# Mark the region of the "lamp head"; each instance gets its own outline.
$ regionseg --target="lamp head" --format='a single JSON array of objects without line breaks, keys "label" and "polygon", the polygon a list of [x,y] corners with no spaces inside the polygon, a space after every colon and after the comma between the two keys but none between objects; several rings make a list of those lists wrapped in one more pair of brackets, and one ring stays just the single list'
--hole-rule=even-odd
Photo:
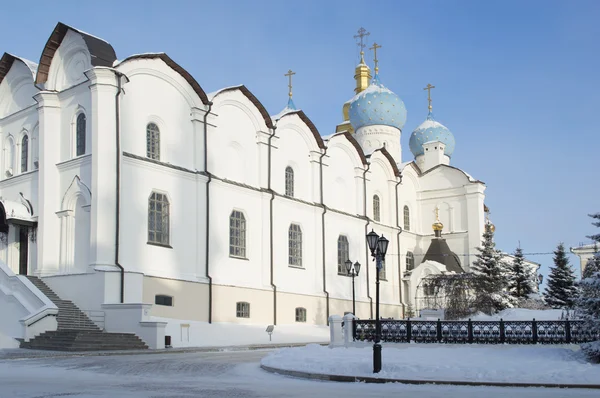
[{"label": "lamp head", "polygon": [[358,276],[360,270],[361,264],[359,262],[355,262],[354,265],[354,270],[355,276]]},{"label": "lamp head", "polygon": [[389,243],[389,239],[388,241],[383,235],[377,240],[377,248],[382,257],[386,257],[384,256],[386,255]]},{"label": "lamp head", "polygon": [[345,262],[345,266],[348,274],[349,273],[350,273],[352,267],[352,263],[351,260],[347,259]]},{"label": "lamp head", "polygon": [[377,244],[379,237],[373,230],[371,232],[366,235],[367,242],[372,256],[376,255],[375,254],[375,251],[377,247]]}]

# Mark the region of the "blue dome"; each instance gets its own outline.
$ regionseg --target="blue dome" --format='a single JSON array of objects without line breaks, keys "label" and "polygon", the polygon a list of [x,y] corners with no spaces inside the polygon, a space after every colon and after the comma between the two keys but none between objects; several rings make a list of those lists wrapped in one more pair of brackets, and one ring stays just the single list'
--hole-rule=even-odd
[{"label": "blue dome", "polygon": [[349,113],[350,122],[355,131],[362,127],[372,125],[385,125],[401,129],[404,125],[406,121],[407,113],[404,103],[398,96],[388,89],[383,86],[376,75],[369,87],[358,94],[350,100]]},{"label": "blue dome", "polygon": [[424,153],[423,144],[433,141],[439,141],[445,144],[444,154],[450,157],[455,149],[455,140],[453,134],[443,125],[435,120],[431,111],[430,111],[425,122],[424,122],[414,130],[410,137],[409,146],[411,151],[415,157]]}]

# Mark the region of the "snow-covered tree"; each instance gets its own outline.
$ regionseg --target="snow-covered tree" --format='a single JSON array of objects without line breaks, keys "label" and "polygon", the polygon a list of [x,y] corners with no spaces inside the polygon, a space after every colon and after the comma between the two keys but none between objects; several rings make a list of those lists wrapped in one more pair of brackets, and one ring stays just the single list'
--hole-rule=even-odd
[{"label": "snow-covered tree", "polygon": [[574,272],[569,263],[563,243],[560,243],[554,253],[554,265],[551,267],[546,289],[544,295],[545,300],[548,305],[554,308],[572,308],[577,298],[578,293],[576,285]]},{"label": "snow-covered tree", "polygon": [[[594,256],[588,260],[579,285],[580,291],[580,295],[577,301],[577,306],[582,318],[585,322],[585,327],[593,333],[600,333],[600,253],[596,252]],[[596,341],[591,343],[582,344],[580,348],[585,352],[589,359],[595,362],[600,362],[600,341]],[[600,243],[600,233],[588,237]],[[600,212],[589,216],[595,219],[600,219]],[[593,222],[593,225],[600,227],[600,222]]]},{"label": "snow-covered tree", "polygon": [[476,279],[474,286],[475,299],[474,302],[475,309],[490,315],[498,312],[513,305],[514,301],[505,291],[508,287],[508,276],[506,270],[506,265],[502,262],[500,250],[495,249],[495,244],[493,240],[493,229],[487,223],[483,237],[482,246],[476,249],[480,252],[476,255],[477,259],[473,263],[472,269]]},{"label": "snow-covered tree", "polygon": [[519,246],[515,251],[514,256],[509,272],[509,293],[515,298],[520,301],[528,298],[530,294],[536,293],[535,282],[531,270],[524,262],[524,256],[521,248]]},{"label": "snow-covered tree", "polygon": [[405,310],[404,318],[413,318],[415,317],[415,313],[413,307],[411,303],[408,303],[408,304]]}]

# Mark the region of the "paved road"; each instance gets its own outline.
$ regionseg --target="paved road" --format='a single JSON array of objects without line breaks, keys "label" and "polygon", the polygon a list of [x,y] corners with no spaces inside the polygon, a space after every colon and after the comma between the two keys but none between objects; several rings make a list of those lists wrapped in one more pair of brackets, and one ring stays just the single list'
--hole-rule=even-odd
[{"label": "paved road", "polygon": [[0,398],[96,397],[127,398],[156,397],[198,397],[217,398],[256,397],[276,398],[324,397],[331,398],[335,396],[354,398],[404,396],[420,397],[503,398],[507,396],[531,398],[575,397],[598,397],[599,391],[538,389],[430,386],[416,386],[392,384],[382,385],[312,381],[289,378],[267,373],[259,368],[260,358],[268,354],[269,350],[254,351],[204,352],[173,354],[67,357],[35,359],[20,359],[0,360]]}]

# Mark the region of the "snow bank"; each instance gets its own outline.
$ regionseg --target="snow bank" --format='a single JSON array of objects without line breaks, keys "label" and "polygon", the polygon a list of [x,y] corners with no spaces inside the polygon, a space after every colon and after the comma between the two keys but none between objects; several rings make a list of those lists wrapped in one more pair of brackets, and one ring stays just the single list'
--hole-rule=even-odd
[{"label": "snow bank", "polygon": [[152,317],[152,321],[169,321],[164,334],[172,336],[172,347],[194,347],[227,346],[262,344],[318,343],[329,343],[329,326],[324,326],[296,324],[280,325],[275,326],[270,341],[265,325],[248,325],[228,323],[187,322],[189,326],[189,339],[182,339],[181,325],[169,318]]},{"label": "snow bank", "polygon": [[5,335],[0,332],[0,349],[8,349],[17,348],[20,346],[19,345],[18,341],[12,338]]},{"label": "snow bank", "polygon": [[360,348],[339,348],[331,349],[317,345],[310,345],[305,347],[281,349],[270,354],[260,362],[264,365],[280,369],[327,374],[421,380],[547,383],[597,384],[600,379],[600,366],[586,363],[581,352],[574,347],[546,346],[470,345],[408,344],[391,346],[384,344],[382,354],[382,371],[375,376],[372,372],[372,347]]},{"label": "snow bank", "polygon": [[534,320],[532,319],[548,321],[555,320],[560,320],[564,310],[557,309],[545,310],[533,310],[517,308],[508,308],[494,315],[488,315],[480,313],[471,317],[472,320],[483,321],[498,321],[502,318],[504,320],[512,320],[516,321],[523,320]]}]

